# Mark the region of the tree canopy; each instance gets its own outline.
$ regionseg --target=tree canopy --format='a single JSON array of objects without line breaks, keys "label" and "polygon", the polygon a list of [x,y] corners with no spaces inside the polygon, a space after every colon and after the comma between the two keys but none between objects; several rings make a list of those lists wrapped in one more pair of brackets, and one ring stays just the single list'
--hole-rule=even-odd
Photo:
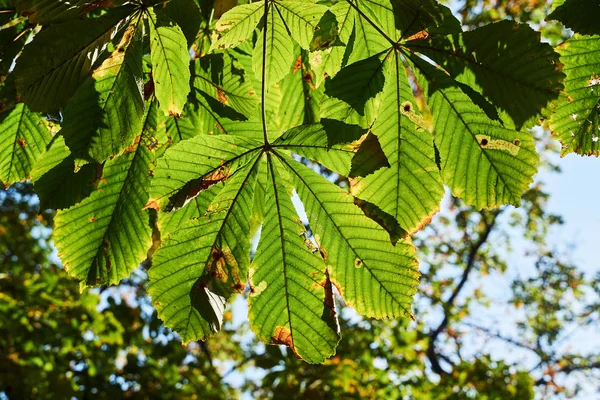
[{"label": "tree canopy", "polygon": [[505,20],[465,30],[449,9],[433,0],[354,0],[315,3],[309,0],[274,0],[229,6],[202,0],[131,0],[94,1],[0,0],[0,179],[6,186],[30,178],[43,209],[54,209],[54,241],[64,268],[83,288],[119,284],[146,260],[150,260],[148,292],[161,320],[186,342],[205,339],[222,329],[227,300],[247,288],[250,327],[266,343],[287,345],[295,355],[311,363],[322,363],[334,354],[340,338],[335,293],[360,314],[374,319],[413,317],[410,306],[421,276],[411,235],[424,228],[438,210],[446,187],[467,205],[484,211],[508,204],[518,206],[540,164],[535,138],[527,129],[545,120],[563,146],[563,154],[598,155],[598,84],[597,26],[593,20],[577,17],[584,0],[566,0],[548,15],[578,33],[555,49],[527,24]]}]

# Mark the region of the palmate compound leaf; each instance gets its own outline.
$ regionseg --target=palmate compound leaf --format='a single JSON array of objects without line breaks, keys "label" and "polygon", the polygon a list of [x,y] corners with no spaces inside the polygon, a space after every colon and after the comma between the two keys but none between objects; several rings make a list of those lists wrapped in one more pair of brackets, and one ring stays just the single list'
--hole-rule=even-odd
[{"label": "palmate compound leaf", "polygon": [[166,15],[158,11],[149,10],[148,19],[153,78],[155,93],[161,108],[166,115],[178,116],[182,113],[190,88],[190,71],[189,67],[190,59],[188,49],[187,40],[181,28]]},{"label": "palmate compound leaf", "polygon": [[[228,135],[201,135],[172,147],[158,161],[152,185],[152,198],[147,204],[160,210],[174,210],[168,213],[159,212],[159,225],[166,235],[160,248],[156,251],[150,273],[150,291],[160,316],[168,326],[180,333],[185,342],[205,338],[219,328],[224,303],[230,295],[244,287],[249,257],[250,234],[257,221],[264,219],[258,250],[249,271],[251,292],[249,311],[252,327],[262,340],[289,345],[297,355],[310,362],[320,362],[333,353],[338,337],[332,298],[332,285],[337,285],[347,302],[363,314],[380,318],[410,314],[410,300],[418,282],[413,246],[403,239],[393,246],[386,231],[362,213],[351,195],[285,155],[289,151],[320,160],[329,167],[342,173],[349,173],[356,146],[342,143],[328,145],[329,140],[322,124],[292,128],[273,143],[265,161],[261,142]],[[322,250],[317,254],[307,238],[291,200],[294,187],[309,211],[309,221]],[[189,163],[203,153],[212,155],[204,164]]]},{"label": "palmate compound leaf", "polygon": [[120,155],[107,161],[103,166],[102,175],[97,188],[89,197],[67,209],[58,211],[55,218],[55,233],[54,240],[63,264],[71,276],[81,281],[83,286],[112,285],[127,277],[146,258],[146,254],[152,243],[152,232],[149,212],[143,209],[148,199],[148,188],[150,184],[150,171],[155,145],[150,134],[152,127],[148,126],[152,121],[147,119],[140,134],[134,143]]},{"label": "palmate compound leaf", "polygon": [[311,63],[316,75],[316,85],[319,87],[325,76],[334,77],[344,64],[347,65],[373,56],[389,48],[391,39],[394,42],[423,34],[428,31],[447,34],[461,31],[460,22],[455,18],[447,7],[441,5],[434,0],[378,0],[364,1],[355,0],[338,2],[329,9],[337,17],[339,41],[348,47],[335,45],[327,49],[311,53]]},{"label": "palmate compound leaf", "polygon": [[[487,208],[506,203],[519,204],[521,193],[532,180],[538,160],[530,134],[512,128],[531,120],[550,99],[557,96],[561,74],[557,67],[556,55],[549,46],[539,43],[539,36],[528,27],[510,23],[496,24],[481,31],[489,33],[490,40],[502,43],[504,47],[501,53],[493,45],[486,47],[481,36],[471,32],[444,36],[456,29],[445,8],[440,8],[438,18],[415,19],[416,23],[433,23],[425,30],[409,36],[391,29],[384,16],[374,19],[365,13],[358,15],[364,22],[370,24],[388,43],[386,51],[346,66],[326,84],[325,98],[321,106],[321,116],[376,129],[376,125],[371,125],[382,109],[385,115],[381,89],[385,80],[381,72],[380,84],[374,85],[376,72],[382,70],[383,59],[398,51],[405,63],[407,58],[414,59],[410,73],[417,76],[414,82],[417,91],[430,90],[429,107],[436,110],[433,116],[434,141],[439,150],[442,178],[451,188],[455,196],[463,197],[469,204]],[[427,127],[432,125],[409,108],[406,113],[415,124]],[[420,51],[443,65],[445,71],[439,71],[418,54]],[[430,147],[423,143],[424,153],[431,169],[433,154]],[[524,63],[525,57],[537,66],[533,79]],[[417,200],[429,202],[429,213],[434,212],[436,207],[424,192]],[[502,67],[510,60],[515,60],[518,69],[513,70]],[[518,41],[505,39],[500,33],[514,32]],[[439,182],[430,189],[435,197],[441,194]],[[521,96],[515,101],[523,106],[517,110],[511,102],[515,96]],[[465,53],[461,46],[468,46],[477,56]],[[494,106],[500,107],[504,126]],[[350,96],[350,87],[362,89]],[[490,88],[499,88],[498,93],[488,94]],[[435,170],[425,168],[435,180]],[[416,218],[409,230],[419,226]],[[384,152],[387,141],[380,139]],[[404,22],[396,20],[397,27],[402,27]],[[427,219],[428,213],[421,212],[422,218]],[[403,29],[411,33],[410,24]],[[385,7],[379,7],[379,13],[384,13]],[[379,200],[377,206],[387,207]],[[357,69],[364,63],[368,68]],[[448,72],[457,79],[448,76]]]},{"label": "palmate compound leaf", "polygon": [[265,2],[258,2],[235,7],[223,15],[217,24],[216,28],[219,38],[211,47],[224,49],[238,46],[250,38],[255,28],[259,26],[258,39],[253,52],[253,67],[257,77],[261,78],[263,67],[263,57],[266,65],[266,86],[269,87],[278,82],[290,72],[294,58],[294,51],[293,38],[305,50],[309,49],[317,27],[321,18],[327,12],[327,7],[316,4],[310,0],[298,1],[284,1],[271,1],[267,3],[267,10],[265,14]]},{"label": "palmate compound leaf", "polygon": [[79,19],[45,27],[42,31],[35,36],[35,40],[26,46],[15,67],[16,86],[25,103],[35,111],[55,112],[72,96],[79,86],[89,75],[100,59],[108,44],[126,25],[129,18],[136,9],[131,6],[125,6],[110,10],[98,18]]},{"label": "palmate compound leaf", "polygon": [[[222,20],[228,26],[220,31],[222,47],[237,49],[204,57],[206,32],[196,53],[193,100],[184,107],[189,87],[189,43],[196,28],[180,29],[169,21],[163,23],[148,9],[152,78],[162,108],[174,115],[157,118],[155,105],[145,115],[161,128],[145,134],[124,153],[106,162],[98,188],[88,198],[57,215],[57,239],[68,268],[88,284],[115,283],[145,258],[151,239],[149,223],[154,220],[143,207],[156,209],[163,245],[156,251],[150,273],[150,291],[161,317],[187,341],[204,338],[220,328],[225,301],[231,294],[241,290],[250,270],[250,313],[253,330],[265,341],[290,345],[295,353],[311,362],[321,362],[334,351],[338,338],[332,295],[333,287],[362,315],[379,318],[410,315],[410,302],[418,281],[414,249],[409,240],[393,234],[386,223],[397,220],[408,230],[415,229],[436,207],[432,199],[441,192],[430,135],[431,116],[443,179],[469,202],[486,208],[503,202],[516,202],[536,168],[532,137],[500,123],[500,118],[520,118],[491,94],[481,77],[523,54],[529,41],[536,66],[554,80],[553,56],[539,51],[530,32],[518,31],[519,45],[507,39],[501,53],[482,51],[476,34],[460,34],[450,13],[429,1],[379,0],[339,2],[331,9],[336,17],[339,43],[328,50],[313,45],[313,36],[323,5],[282,0],[243,6],[258,14]],[[354,192],[362,186],[358,199],[294,159],[288,153],[315,161],[343,176],[353,177]],[[42,179],[70,162],[69,150],[57,140],[36,168]],[[330,57],[315,80],[304,64],[307,46]],[[318,101],[307,100],[301,113],[290,110],[313,83],[327,92],[319,110]],[[445,70],[441,71],[415,55],[421,51],[411,44],[422,45],[452,56],[451,62],[431,55]],[[304,205],[317,247],[313,245],[300,223],[291,197],[295,191]],[[258,87],[265,71],[262,115],[268,115],[263,127],[252,86]],[[263,226],[256,256],[250,269],[250,236]],[[175,39],[172,53],[151,43],[158,37]],[[135,154],[145,143],[148,163],[137,166]],[[255,70],[257,79],[248,78],[234,62],[220,62],[228,59],[240,61],[246,71]],[[151,196],[133,178],[146,181],[152,173]],[[495,28],[486,31],[494,41],[507,31]],[[155,155],[164,152],[153,172],[149,166]],[[455,48],[468,44],[475,54],[464,54]],[[155,149],[155,135],[171,145]],[[409,198],[408,192],[419,185],[426,186]],[[418,176],[410,161],[420,165],[423,176]],[[403,197],[379,195],[392,189]],[[437,39],[453,33],[458,41]],[[248,41],[258,25],[257,42]],[[75,87],[96,67],[88,68]],[[156,6],[156,14],[173,15]],[[87,23],[114,14],[114,9]],[[536,99],[527,112],[544,102]],[[209,68],[197,70],[210,57]],[[284,94],[294,92],[293,101],[288,101]],[[489,62],[475,67],[472,60]],[[425,93],[412,97],[411,89]],[[422,104],[425,96],[432,113]],[[414,207],[413,214],[399,212]],[[261,142],[264,134],[272,144]]]},{"label": "palmate compound leaf", "polygon": [[139,17],[126,28],[122,37],[114,52],[93,72],[92,76],[80,87],[64,110],[64,124],[61,133],[77,160],[102,162],[108,158],[118,154],[131,144],[141,128],[144,116],[143,72],[142,65],[143,49],[142,40],[143,20]]},{"label": "palmate compound leaf", "polygon": [[549,107],[552,112],[550,120],[550,128],[563,145],[561,156],[572,152],[583,155],[600,155],[600,93],[600,35],[591,36],[576,35],[557,47],[563,66],[563,71],[566,75],[564,95]]}]

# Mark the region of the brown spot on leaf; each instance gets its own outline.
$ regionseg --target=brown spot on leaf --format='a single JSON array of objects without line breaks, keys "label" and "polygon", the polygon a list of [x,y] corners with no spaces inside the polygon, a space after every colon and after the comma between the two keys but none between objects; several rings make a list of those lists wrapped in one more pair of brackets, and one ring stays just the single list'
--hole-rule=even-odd
[{"label": "brown spot on leaf", "polygon": [[188,192],[188,198],[196,196],[199,192],[205,190],[214,185],[225,180],[229,177],[230,173],[230,168],[222,166],[203,178],[202,178],[199,185],[191,185],[191,186]]},{"label": "brown spot on leaf", "polygon": [[155,199],[149,199],[148,201],[143,208],[143,210],[150,209],[150,208],[159,211],[160,207],[158,201]]},{"label": "brown spot on leaf", "polygon": [[27,145],[26,140],[23,138],[18,138],[17,140],[17,144],[22,148],[26,147]]},{"label": "brown spot on leaf", "polygon": [[135,151],[140,141],[140,135],[137,135],[135,138],[134,142],[124,150],[124,153],[131,153]]},{"label": "brown spot on leaf", "polygon": [[224,104],[228,104],[228,100],[226,96],[224,91],[221,88],[217,87],[217,99]]},{"label": "brown spot on leaf", "polygon": [[294,64],[294,66],[292,72],[295,73],[299,70],[301,69],[302,63],[302,58],[300,55],[296,60]]},{"label": "brown spot on leaf", "polygon": [[520,140],[516,139],[515,139],[513,143],[515,144],[513,145],[519,146],[520,144]]},{"label": "brown spot on leaf", "polygon": [[225,267],[226,267],[225,256],[221,249],[214,247],[211,251],[211,255],[212,261],[208,266],[208,271],[211,277],[215,278],[223,282],[227,282],[228,278],[228,274]]},{"label": "brown spot on leaf", "polygon": [[239,281],[235,283],[232,288],[234,292],[239,293],[243,292],[245,286],[241,281],[240,283]]},{"label": "brown spot on leaf", "polygon": [[320,256],[321,255],[325,262],[326,260],[327,262],[327,254],[325,248],[321,247],[319,249]]},{"label": "brown spot on leaf", "polygon": [[148,82],[144,84],[144,97],[146,101],[153,95],[155,86],[154,87],[154,82],[150,71],[149,81]]},{"label": "brown spot on leaf", "polygon": [[336,321],[337,325],[337,319],[335,303],[334,298],[332,281],[331,281],[329,273],[329,268],[325,272],[325,280],[323,286],[325,290],[325,303],[326,307],[330,310],[330,315],[333,321]]},{"label": "brown spot on leaf", "polygon": [[486,146],[488,143],[488,139],[486,138],[482,138],[480,142],[480,143],[482,146]]},{"label": "brown spot on leaf", "polygon": [[422,30],[422,31],[416,33],[407,38],[408,41],[412,40],[416,40],[421,39],[425,40],[429,39],[429,34],[426,30]]},{"label": "brown spot on leaf", "polygon": [[90,223],[94,223],[96,221],[96,217],[94,216],[92,216],[89,220]]},{"label": "brown spot on leaf", "polygon": [[412,108],[412,104],[410,101],[406,101],[402,103],[401,107],[401,111],[404,113],[410,113],[414,110]]},{"label": "brown spot on leaf", "polygon": [[308,71],[303,74],[303,81],[309,84],[311,88],[311,89],[315,90],[316,88],[314,85],[314,81],[312,72],[310,71]]},{"label": "brown spot on leaf", "polygon": [[276,329],[274,334],[271,339],[271,344],[276,344],[285,345],[289,347],[298,358],[302,358],[299,355],[296,350],[293,342],[293,338],[291,332],[288,328],[279,326]]},{"label": "brown spot on leaf", "polygon": [[168,110],[169,117],[170,116],[171,116],[175,118],[181,118],[182,116],[181,112],[180,111],[175,105],[171,105]]}]

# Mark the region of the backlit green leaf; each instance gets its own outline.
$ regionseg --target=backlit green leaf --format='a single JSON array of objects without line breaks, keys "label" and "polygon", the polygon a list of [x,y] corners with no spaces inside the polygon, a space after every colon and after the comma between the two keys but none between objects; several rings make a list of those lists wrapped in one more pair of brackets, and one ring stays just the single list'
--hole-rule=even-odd
[{"label": "backlit green leaf", "polygon": [[149,28],[151,57],[153,68],[153,79],[155,86],[155,92],[161,108],[166,115],[178,116],[182,113],[190,88],[190,73],[189,66],[190,58],[186,39],[181,28],[164,14],[149,11]]},{"label": "backlit green leaf", "polygon": [[600,36],[585,36],[577,35],[557,47],[561,56],[560,60],[563,65],[563,71],[566,75],[565,84],[565,93],[560,99],[552,104],[550,108],[553,112],[550,120],[550,127],[563,146],[561,154],[565,155],[572,152],[584,155],[600,155],[600,143],[598,139],[600,135],[599,113],[600,109]]}]

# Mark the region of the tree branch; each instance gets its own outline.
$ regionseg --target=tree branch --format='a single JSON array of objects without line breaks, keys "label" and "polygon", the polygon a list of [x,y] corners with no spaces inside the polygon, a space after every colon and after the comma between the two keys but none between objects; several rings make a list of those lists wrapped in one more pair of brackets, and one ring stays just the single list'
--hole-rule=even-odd
[{"label": "tree branch", "polygon": [[488,336],[493,337],[513,345],[522,348],[529,350],[538,354],[538,350],[535,348],[526,344],[518,342],[518,341],[509,337],[504,336],[496,332],[494,332],[487,328],[478,325],[463,321],[461,323],[467,326],[481,331],[488,335]]},{"label": "tree branch", "polygon": [[438,355],[435,350],[435,343],[439,335],[447,328],[451,314],[451,311],[457,298],[463,289],[475,265],[478,253],[481,248],[486,242],[490,234],[493,229],[498,215],[503,210],[497,210],[492,213],[493,217],[491,222],[487,222],[485,213],[481,212],[480,214],[485,225],[485,229],[480,235],[478,240],[472,245],[467,258],[466,266],[459,282],[453,291],[450,297],[443,305],[444,311],[444,318],[437,328],[429,334],[429,345],[426,353],[431,365],[433,371],[438,374],[442,375],[447,373],[441,366],[438,359]]}]

